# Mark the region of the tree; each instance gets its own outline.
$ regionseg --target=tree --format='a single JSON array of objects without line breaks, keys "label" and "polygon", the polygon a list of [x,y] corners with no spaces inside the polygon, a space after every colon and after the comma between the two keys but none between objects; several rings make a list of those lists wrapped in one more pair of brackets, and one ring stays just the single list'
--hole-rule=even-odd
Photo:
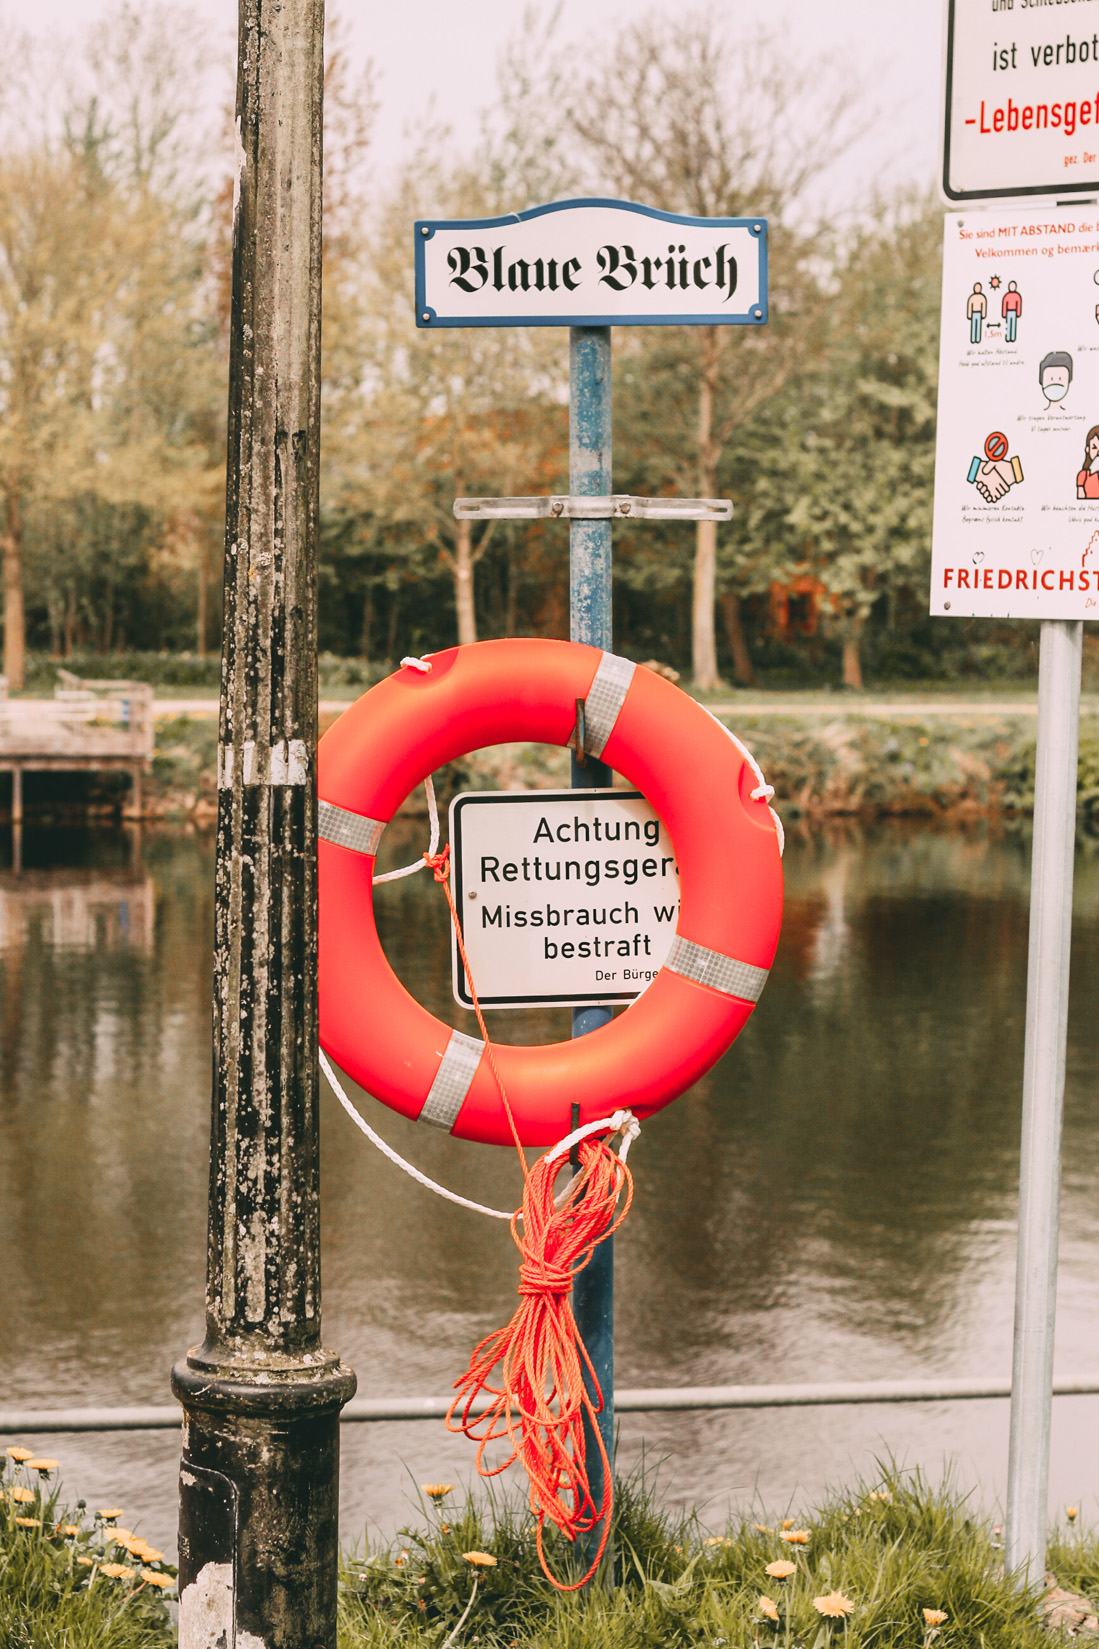
[{"label": "tree", "polygon": [[[847,70],[831,59],[799,62],[791,57],[788,40],[764,33],[734,43],[708,12],[672,19],[655,13],[624,28],[570,100],[567,112],[593,191],[611,193],[674,212],[707,217],[758,214],[770,219],[771,322],[764,331],[719,327],[661,328],[626,346],[636,363],[617,420],[638,447],[641,434],[654,445],[639,465],[683,491],[714,497],[721,459],[732,436],[751,422],[806,358],[823,304],[813,268],[824,252],[824,232],[807,205],[810,188],[860,132],[858,101]],[[692,607],[692,654],[695,683],[705,691],[718,684],[714,619],[717,566],[717,524],[701,521],[696,527]],[[749,669],[735,605],[729,615],[740,677]]]},{"label": "tree", "polygon": [[925,588],[929,560],[934,463],[941,256],[941,209],[933,199],[916,196],[878,209],[853,237],[837,273],[837,294],[827,319],[826,346],[815,370],[804,375],[782,409],[788,440],[775,443],[775,461],[756,498],[760,514],[781,512],[788,527],[791,557],[819,579],[828,593],[825,616],[843,639],[843,682],[854,690],[863,687],[860,645],[868,615],[880,603],[891,603],[905,588]]},{"label": "tree", "polygon": [[459,642],[476,640],[475,574],[477,566],[498,536],[493,522],[479,527],[452,514],[455,497],[548,491],[565,456],[563,386],[567,372],[565,338],[551,329],[487,328],[418,330],[414,321],[412,228],[416,217],[484,217],[515,209],[516,186],[505,155],[495,154],[495,140],[487,136],[472,164],[454,166],[435,158],[446,147],[444,134],[433,133],[403,172],[371,225],[369,259],[363,269],[359,291],[367,326],[361,391],[343,398],[344,450],[358,454],[343,463],[342,484],[330,494],[330,502],[375,523],[374,545],[384,536],[426,574],[441,566],[451,578]]},{"label": "tree", "polygon": [[48,511],[98,503],[152,512],[164,521],[217,507],[210,444],[218,423],[211,400],[217,361],[198,298],[202,273],[201,196],[187,167],[186,101],[194,89],[198,29],[163,5],[142,13],[125,4],[91,32],[84,56],[49,60],[24,46],[0,101],[0,115],[11,117],[13,87],[52,84],[56,93],[30,137],[12,132],[10,118],[0,119],[5,148],[0,157],[0,541],[3,550],[4,672],[14,688],[23,683],[25,648],[24,583],[28,525],[45,555],[59,557],[62,578],[48,580],[54,592],[72,571],[43,518]]}]

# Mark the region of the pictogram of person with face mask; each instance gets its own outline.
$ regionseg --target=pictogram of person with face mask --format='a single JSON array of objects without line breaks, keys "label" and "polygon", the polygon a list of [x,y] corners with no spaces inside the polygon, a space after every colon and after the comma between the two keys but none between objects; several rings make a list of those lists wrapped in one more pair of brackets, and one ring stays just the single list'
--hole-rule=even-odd
[{"label": "pictogram of person with face mask", "polygon": [[1085,442],[1083,467],[1076,477],[1077,499],[1099,499],[1099,424],[1088,431]]},{"label": "pictogram of person with face mask", "polygon": [[1052,405],[1064,399],[1071,385],[1073,374],[1073,363],[1071,355],[1065,351],[1050,351],[1042,360],[1039,367],[1039,383],[1047,404]]}]

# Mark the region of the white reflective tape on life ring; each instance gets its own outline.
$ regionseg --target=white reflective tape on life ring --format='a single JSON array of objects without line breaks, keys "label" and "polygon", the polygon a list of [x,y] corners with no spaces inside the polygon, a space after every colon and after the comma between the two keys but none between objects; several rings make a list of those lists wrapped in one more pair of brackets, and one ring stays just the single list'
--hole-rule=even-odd
[{"label": "white reflective tape on life ring", "polygon": [[484,1042],[457,1031],[453,1031],[418,1119],[447,1132],[452,1130],[471,1085],[484,1051]]},{"label": "white reflective tape on life ring", "polygon": [[584,744],[587,753],[600,759],[612,733],[637,667],[633,662],[605,650],[584,704]]},{"label": "white reflective tape on life ring", "polygon": [[362,854],[376,856],[385,828],[385,823],[320,800],[318,804],[318,833],[321,839]]},{"label": "white reflective tape on life ring", "polygon": [[663,966],[684,977],[728,995],[754,1003],[758,1001],[769,975],[769,971],[730,957],[697,944],[677,935],[671,945]]}]

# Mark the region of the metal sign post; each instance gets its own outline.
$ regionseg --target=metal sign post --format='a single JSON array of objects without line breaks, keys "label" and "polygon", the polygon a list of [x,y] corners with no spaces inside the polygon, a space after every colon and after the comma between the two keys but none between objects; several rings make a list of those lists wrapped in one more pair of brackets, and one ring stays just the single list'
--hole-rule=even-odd
[{"label": "metal sign post", "polygon": [[[947,215],[945,226],[931,611],[934,615],[1040,619],[1041,634],[1012,1390],[1005,1547],[1006,1566],[1032,1581],[1042,1579],[1045,1561],[1076,801],[1082,620],[1099,615],[1099,376],[1093,343],[1099,310],[1099,212],[1084,202],[1037,212],[993,211]],[[1034,141],[1033,97],[1055,95],[1064,137],[1065,65],[1045,59],[1053,20],[1047,13],[989,14],[970,0],[956,0],[951,10],[953,63],[967,62],[975,78],[968,91],[956,78],[947,96],[947,184],[950,193],[951,130],[976,125],[962,154],[971,194],[1028,194],[1044,176],[1050,151],[1044,127]],[[1008,114],[991,121],[983,150],[979,75],[993,76],[1018,120],[1021,142],[1014,148],[997,140],[1001,130],[1014,133]],[[1004,61],[991,65],[990,28],[1002,30]],[[1072,102],[1073,120],[1089,126],[1099,110]]]},{"label": "metal sign post", "polygon": [[1041,638],[1024,1069],[1019,1221],[1005,1548],[1005,1565],[1040,1581],[1045,1569],[1062,1143],[1076,809],[1078,734],[1082,649],[1082,622],[1043,622]]},{"label": "metal sign post", "polygon": [[179,1540],[180,1642],[187,1649],[251,1645],[265,1649],[336,1649],[339,1409],[355,1390],[355,1377],[321,1342],[318,1116],[316,824],[316,574],[319,448],[323,0],[241,0],[237,104],[239,173],[234,226],[215,927],[214,1064],[205,1341],[173,1369],[173,1391],[184,1408]]},{"label": "metal sign post", "polygon": [[[612,490],[611,327],[575,327],[570,330],[570,392],[569,415],[570,492],[573,496],[608,496]],[[573,1285],[573,1308],[579,1334],[587,1350],[602,1398],[598,1424],[604,1450],[614,1466],[614,1237],[605,1238]],[[611,651],[612,634],[611,520],[571,520],[570,525],[570,639]],[[603,762],[574,750],[571,763],[572,788],[611,788],[614,773]],[[598,1506],[605,1489],[602,1461],[589,1419],[585,1418],[586,1455],[592,1500]],[[572,1010],[572,1034],[575,1039],[598,1029],[612,1018],[611,1008],[595,1006]],[[581,1542],[581,1561],[586,1568],[598,1548],[603,1529],[598,1524]],[[614,1555],[610,1539],[594,1582],[608,1587],[612,1583]]]},{"label": "metal sign post", "polygon": [[[732,515],[729,500],[645,499],[611,493],[611,325],[765,325],[767,318],[767,220],[690,218],[623,201],[588,199],[555,203],[488,220],[420,220],[414,226],[417,327],[564,326],[570,327],[570,494],[546,498],[456,499],[453,513],[460,519],[568,520],[570,527],[570,639],[609,651],[612,639],[611,524],[614,519],[723,520]],[[613,1239],[606,1239],[573,1284],[573,1312],[602,1394],[599,1431],[608,1460],[614,1461]],[[580,749],[572,756],[571,787],[586,790],[611,788],[612,770]],[[573,1007],[572,1036],[587,1035],[609,1022],[609,1006]],[[586,1438],[590,1490],[597,1505],[605,1490],[598,1444],[590,1431]],[[593,1582],[609,1586],[614,1569],[610,1541]],[[603,1529],[598,1525],[581,1544],[585,1567],[597,1551]],[[561,1135],[572,1127],[568,1096],[562,1096]]]}]

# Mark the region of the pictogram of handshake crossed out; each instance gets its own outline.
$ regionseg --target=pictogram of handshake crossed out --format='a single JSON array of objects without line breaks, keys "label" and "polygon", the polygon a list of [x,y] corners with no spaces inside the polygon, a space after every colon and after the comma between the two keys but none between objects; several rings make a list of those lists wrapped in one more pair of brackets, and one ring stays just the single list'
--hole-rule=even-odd
[{"label": "pictogram of handshake crossed out", "polygon": [[1021,462],[1017,456],[1008,457],[1009,443],[1003,432],[993,431],[984,442],[984,459],[974,455],[971,461],[967,478],[970,483],[975,485],[986,502],[993,503],[1000,501],[1013,486],[1022,482],[1024,478]]}]

